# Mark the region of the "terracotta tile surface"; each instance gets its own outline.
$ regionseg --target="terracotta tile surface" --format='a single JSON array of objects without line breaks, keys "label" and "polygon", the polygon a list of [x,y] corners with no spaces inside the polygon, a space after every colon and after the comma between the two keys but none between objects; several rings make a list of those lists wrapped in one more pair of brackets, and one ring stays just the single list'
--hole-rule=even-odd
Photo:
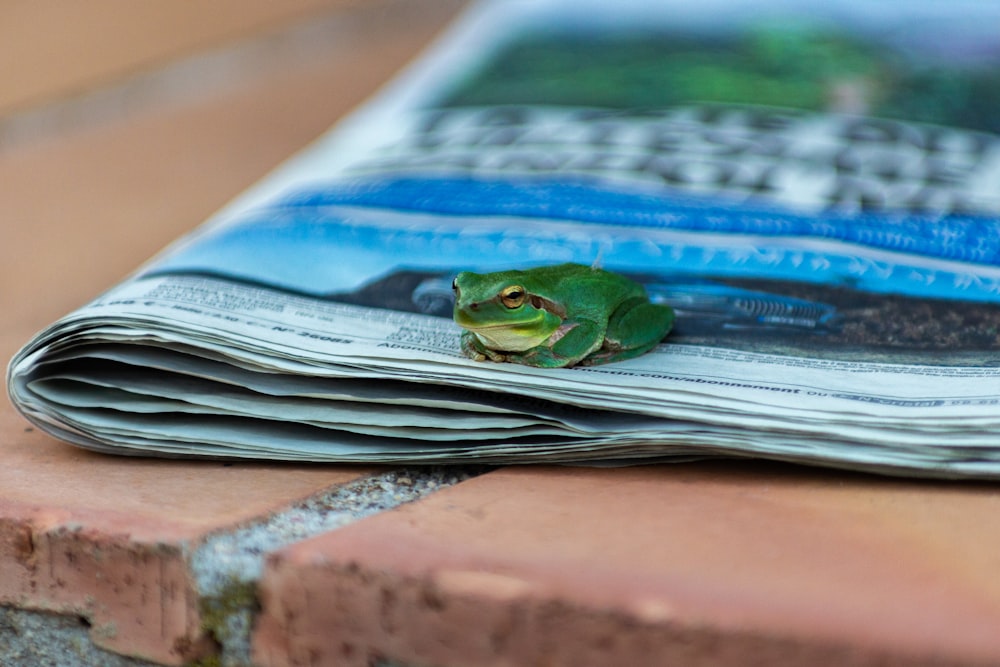
[{"label": "terracotta tile surface", "polygon": [[207,463],[106,456],[67,446],[30,427],[6,404],[0,410],[0,427],[5,435],[3,446],[4,465],[0,469],[0,512],[3,516],[32,518],[43,524],[72,524],[110,534],[122,534],[139,541],[176,541],[196,538],[203,534],[263,514],[334,484],[344,483],[370,471],[364,468],[318,466],[270,465],[250,463]]},{"label": "terracotta tile surface", "polygon": [[348,4],[351,0],[287,0],[277,3],[266,0],[215,0],[209,5],[158,0],[136,3],[129,0],[90,0],[86,3],[58,2],[41,3],[30,0],[5,0],[0,8],[0,114],[60,96],[76,94],[87,88],[133,73],[194,49],[211,46],[314,14],[323,9]]},{"label": "terracotta tile surface", "polygon": [[1000,487],[983,484],[920,483],[754,463],[708,463],[631,469],[504,469],[443,491],[427,499],[291,547],[271,559],[263,581],[263,613],[256,639],[256,654],[261,665],[367,665],[377,657],[418,665],[763,665],[998,664],[1000,650]]}]

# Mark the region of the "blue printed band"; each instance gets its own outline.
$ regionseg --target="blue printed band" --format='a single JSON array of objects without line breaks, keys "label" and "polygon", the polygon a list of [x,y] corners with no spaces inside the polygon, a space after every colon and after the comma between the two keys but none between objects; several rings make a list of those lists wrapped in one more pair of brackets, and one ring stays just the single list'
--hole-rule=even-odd
[{"label": "blue printed band", "polygon": [[661,196],[612,190],[581,182],[571,183],[540,180],[511,181],[464,178],[398,178],[329,186],[293,194],[279,203],[280,207],[358,206],[455,216],[512,216],[691,231],[828,239],[896,252],[984,265],[1000,266],[1000,221],[993,218],[965,216],[925,217],[903,214],[882,213],[805,215],[778,209],[683,196]]}]

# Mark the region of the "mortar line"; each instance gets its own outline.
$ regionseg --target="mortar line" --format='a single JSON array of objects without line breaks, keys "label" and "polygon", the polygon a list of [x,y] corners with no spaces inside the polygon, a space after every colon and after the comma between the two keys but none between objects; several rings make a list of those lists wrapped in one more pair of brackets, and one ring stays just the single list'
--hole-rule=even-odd
[{"label": "mortar line", "polygon": [[285,509],[253,522],[209,535],[193,549],[188,558],[203,616],[221,648],[220,664],[229,667],[249,665],[252,626],[258,605],[257,587],[268,555],[293,544],[409,503],[487,472],[494,468],[463,466],[459,467],[406,467],[375,473],[343,485],[331,487]]}]

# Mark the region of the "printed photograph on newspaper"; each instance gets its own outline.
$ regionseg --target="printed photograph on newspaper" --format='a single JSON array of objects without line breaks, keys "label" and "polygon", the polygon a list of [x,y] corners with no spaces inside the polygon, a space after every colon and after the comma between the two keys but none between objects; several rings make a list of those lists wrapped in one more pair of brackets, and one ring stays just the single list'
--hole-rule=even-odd
[{"label": "printed photograph on newspaper", "polygon": [[991,111],[1000,100],[1000,52],[984,29],[969,36],[969,17],[951,16],[949,22],[868,11],[842,17],[859,3],[835,3],[836,13],[718,15],[690,6],[659,12],[637,2],[625,11],[598,3],[585,21],[545,20],[544,13],[495,43],[481,62],[425,95],[429,100],[403,118],[409,130],[362,153],[329,183],[303,185],[160,263],[151,273],[210,275],[333,301],[451,317],[451,278],[460,270],[486,271],[572,261],[620,271],[643,283],[653,300],[673,306],[678,315],[672,342],[799,356],[939,365],[1000,365],[1000,233],[1000,117]]}]

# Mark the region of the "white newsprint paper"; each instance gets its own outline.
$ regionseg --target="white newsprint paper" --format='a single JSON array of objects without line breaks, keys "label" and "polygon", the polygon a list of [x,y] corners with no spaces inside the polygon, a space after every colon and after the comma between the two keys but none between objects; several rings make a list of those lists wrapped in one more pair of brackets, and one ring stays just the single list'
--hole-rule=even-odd
[{"label": "white newsprint paper", "polygon": [[[502,0],[474,5],[432,49],[368,104],[127,280],[40,333],[13,358],[8,370],[9,395],[27,419],[70,443],[100,451],[134,455],[412,463],[638,462],[714,455],[764,458],[897,474],[950,477],[1000,477],[1000,107],[1000,5],[977,2],[881,4],[855,0],[813,2]],[[595,265],[630,276],[677,313],[675,330],[651,353],[620,363],[559,370],[473,360],[460,352],[460,328],[452,321],[452,278],[457,274],[563,263]]]}]

